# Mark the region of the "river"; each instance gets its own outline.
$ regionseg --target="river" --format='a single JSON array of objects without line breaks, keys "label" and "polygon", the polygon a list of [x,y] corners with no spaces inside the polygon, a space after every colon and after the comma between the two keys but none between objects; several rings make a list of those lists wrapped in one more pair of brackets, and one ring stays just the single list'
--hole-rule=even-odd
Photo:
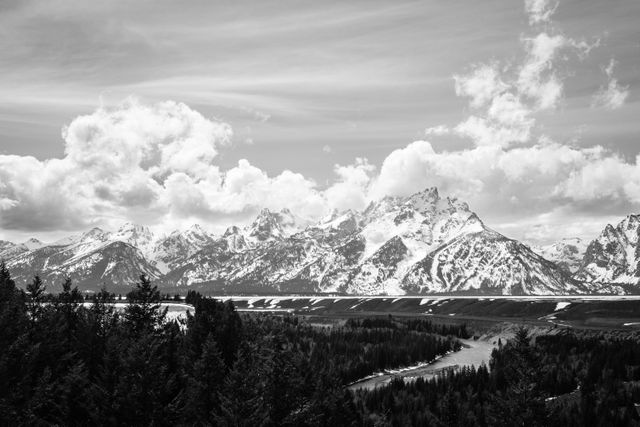
[{"label": "river", "polygon": [[395,378],[403,378],[410,381],[420,377],[427,379],[433,378],[446,369],[464,366],[474,366],[478,367],[483,363],[488,366],[493,349],[497,347],[497,338],[475,340],[467,339],[460,339],[463,346],[459,351],[449,353],[430,363],[425,363],[410,367],[399,369],[386,371],[363,379],[349,385],[350,390],[365,389],[370,390],[389,383]]}]

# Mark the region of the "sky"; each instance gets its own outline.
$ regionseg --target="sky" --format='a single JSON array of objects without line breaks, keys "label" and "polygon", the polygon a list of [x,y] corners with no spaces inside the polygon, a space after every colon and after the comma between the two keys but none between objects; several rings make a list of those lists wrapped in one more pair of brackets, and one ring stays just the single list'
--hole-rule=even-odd
[{"label": "sky", "polygon": [[301,217],[315,219],[335,210],[363,209],[370,201],[386,196],[402,196],[436,185],[442,194],[465,200],[487,225],[508,236],[539,245],[564,237],[593,238],[605,227],[640,208],[640,26],[640,4],[637,0],[585,1],[581,0],[397,1],[118,1],[114,2],[1,0],[0,13],[0,239],[21,241],[33,236],[48,241],[95,226],[110,228],[129,220],[167,231],[199,223],[213,231],[249,221],[262,207],[278,210],[287,207]]}]

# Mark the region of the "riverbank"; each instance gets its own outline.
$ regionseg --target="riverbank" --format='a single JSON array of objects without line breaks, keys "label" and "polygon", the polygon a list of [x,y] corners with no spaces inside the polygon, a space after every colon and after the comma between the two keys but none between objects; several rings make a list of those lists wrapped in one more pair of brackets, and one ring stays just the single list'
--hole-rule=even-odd
[{"label": "riverbank", "polygon": [[461,339],[459,340],[463,345],[459,351],[448,353],[433,361],[419,364],[414,366],[390,370],[369,376],[351,384],[347,387],[353,391],[361,389],[371,390],[389,383],[395,378],[402,378],[406,381],[411,381],[421,377],[427,379],[434,377],[449,369],[457,369],[463,366],[473,366],[478,367],[484,364],[488,366],[493,349],[497,347],[498,343],[498,337],[489,337],[477,340],[469,339]]}]

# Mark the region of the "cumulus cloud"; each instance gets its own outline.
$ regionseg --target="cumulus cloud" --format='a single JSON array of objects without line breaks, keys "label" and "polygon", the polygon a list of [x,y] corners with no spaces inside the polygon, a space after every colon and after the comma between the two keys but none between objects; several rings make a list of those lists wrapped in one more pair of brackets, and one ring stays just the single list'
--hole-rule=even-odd
[{"label": "cumulus cloud", "polygon": [[617,79],[612,75],[616,64],[616,60],[612,59],[604,71],[608,79],[607,85],[600,88],[598,92],[593,96],[592,103],[592,107],[601,107],[606,109],[613,110],[620,108],[625,102],[629,94],[629,87],[627,86],[620,85]]},{"label": "cumulus cloud", "polygon": [[235,167],[223,171],[216,164],[219,149],[231,143],[233,132],[228,124],[206,118],[186,105],[170,101],[147,105],[135,99],[129,99],[115,108],[100,108],[90,114],[77,117],[62,131],[65,147],[63,158],[41,161],[33,157],[0,155],[0,228],[37,231],[75,229],[91,225],[110,225],[126,220],[136,220],[151,224],[178,224],[182,221],[198,221],[215,225],[222,219],[248,217],[264,206],[273,209],[290,208],[301,215],[312,217],[322,215],[329,207],[358,206],[363,204],[363,192],[373,168],[365,159],[358,159],[353,165],[336,166],[336,184],[321,192],[314,181],[288,170],[272,177],[243,158]]},{"label": "cumulus cloud", "polygon": [[[91,224],[109,225],[126,219],[173,227],[196,221],[214,226],[249,219],[262,207],[278,210],[287,207],[300,216],[316,219],[332,209],[362,209],[370,200],[389,195],[408,195],[429,186],[438,186],[443,193],[462,197],[481,213],[503,214],[511,218],[495,225],[522,238],[541,240],[593,226],[598,222],[584,215],[570,227],[561,226],[585,206],[608,215],[612,206],[627,207],[640,201],[640,159],[629,160],[600,146],[587,147],[552,140],[537,123],[539,113],[556,109],[564,102],[564,78],[560,66],[571,54],[582,58],[598,45],[572,39],[554,28],[551,19],[558,3],[539,0],[526,0],[525,7],[534,34],[520,37],[522,52],[520,59],[474,64],[467,71],[453,76],[455,94],[468,100],[467,115],[454,124],[437,124],[424,130],[428,141],[416,141],[391,152],[377,168],[362,157],[349,164],[334,165],[335,180],[322,186],[301,174],[286,169],[273,177],[243,158],[232,168],[223,171],[217,163],[219,151],[232,142],[233,132],[229,125],[203,116],[184,104],[168,101],[148,106],[132,98],[116,108],[101,108],[90,114],[76,118],[64,130],[65,157],[43,161],[27,156],[0,155],[0,228],[19,230],[45,230],[78,229]],[[594,99],[594,105],[615,109],[624,103],[629,91],[613,77],[615,62],[611,62],[605,71],[609,81]],[[462,138],[467,148],[450,151],[436,149],[437,137]],[[323,146],[323,152],[331,152],[331,147]]]},{"label": "cumulus cloud", "polygon": [[[464,138],[473,143],[472,147],[454,151],[438,151],[430,141],[417,141],[390,154],[381,165],[379,175],[373,179],[370,189],[372,197],[387,195],[406,195],[430,185],[435,185],[468,201],[479,211],[519,219],[498,224],[504,231],[517,233],[520,238],[542,240],[557,237],[559,232],[580,231],[580,227],[569,228],[560,226],[560,216],[566,222],[581,211],[607,213],[614,206],[628,209],[640,200],[640,159],[627,160],[621,156],[600,146],[581,147],[573,141],[560,143],[547,136],[536,120],[538,113],[557,109],[564,100],[564,84],[559,65],[572,55],[583,60],[600,42],[589,43],[568,37],[553,27],[551,19],[558,3],[541,0],[527,0],[524,6],[535,34],[520,37],[523,54],[521,62],[493,60],[487,63],[475,64],[465,73],[454,75],[454,87],[456,95],[467,98],[469,115],[453,126],[437,125],[426,129],[425,134],[430,140],[445,135]],[[610,82],[597,96],[595,104],[611,108],[621,105],[628,93],[628,88],[621,87],[613,77],[615,63],[611,62],[605,71]],[[582,217],[581,221],[593,230],[593,218]]]},{"label": "cumulus cloud", "polygon": [[340,165],[335,165],[334,170],[338,178],[337,182],[328,188],[324,193],[329,208],[340,211],[348,209],[352,209],[359,210],[365,207],[369,200],[368,193],[368,187],[372,178],[372,175],[376,168],[372,165],[364,158],[357,158],[353,164],[344,166]]},{"label": "cumulus cloud", "polygon": [[593,203],[605,210],[612,204],[617,206],[640,202],[640,170],[637,159],[632,163],[627,163],[623,158],[601,147],[581,148],[558,143],[543,137],[533,145],[508,149],[496,146],[480,146],[472,149],[448,152],[437,152],[428,141],[417,141],[404,148],[396,150],[385,159],[380,169],[380,173],[373,181],[371,188],[373,197],[388,195],[407,195],[431,185],[437,186],[447,193],[461,197],[482,212],[507,212],[526,221],[529,215],[536,215],[559,207],[580,206]]}]

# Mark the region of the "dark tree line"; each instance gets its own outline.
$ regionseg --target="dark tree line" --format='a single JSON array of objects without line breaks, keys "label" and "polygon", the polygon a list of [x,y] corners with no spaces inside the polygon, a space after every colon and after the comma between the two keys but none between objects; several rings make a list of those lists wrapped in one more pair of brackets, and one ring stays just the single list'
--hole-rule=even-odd
[{"label": "dark tree line", "polygon": [[89,304],[68,279],[59,294],[50,296],[37,276],[24,291],[17,288],[5,266],[0,263],[0,425],[36,425],[335,426],[615,426],[640,425],[635,403],[640,403],[640,339],[622,334],[569,332],[531,338],[525,329],[494,351],[489,366],[448,372],[437,378],[406,383],[397,379],[387,386],[370,391],[350,392],[346,384],[381,370],[419,363],[459,348],[458,338],[470,336],[465,326],[433,324],[428,320],[381,318],[347,320],[343,326],[324,327],[312,326],[296,316],[258,315],[239,316],[231,301],[224,303],[189,291],[187,302],[195,307],[185,320],[168,320],[157,288],[143,276],[128,295],[125,310],[114,309],[114,296],[103,290],[93,296]]},{"label": "dark tree line", "polygon": [[538,336],[533,344],[523,328],[505,345],[493,351],[490,367],[467,368],[427,381],[420,379],[409,384],[397,379],[388,386],[371,391],[358,391],[357,410],[363,417],[363,424],[370,426],[639,426],[640,420],[634,404],[640,402],[640,341],[635,337],[616,337],[608,334],[580,333],[569,332],[556,335]]},{"label": "dark tree line", "polygon": [[393,321],[394,326],[351,323],[339,328],[312,327],[293,316],[249,316],[241,318],[230,301],[224,303],[190,292],[186,299],[195,309],[182,321],[167,321],[158,289],[143,276],[127,296],[127,307],[121,311],[114,309],[114,296],[103,290],[86,303],[82,294],[67,279],[58,295],[49,295],[38,276],[23,291],[17,288],[5,266],[0,264],[0,425],[114,425],[321,426],[360,426],[363,421],[345,384],[380,370],[430,359],[460,346],[455,338],[435,334],[433,325],[406,325]]}]

